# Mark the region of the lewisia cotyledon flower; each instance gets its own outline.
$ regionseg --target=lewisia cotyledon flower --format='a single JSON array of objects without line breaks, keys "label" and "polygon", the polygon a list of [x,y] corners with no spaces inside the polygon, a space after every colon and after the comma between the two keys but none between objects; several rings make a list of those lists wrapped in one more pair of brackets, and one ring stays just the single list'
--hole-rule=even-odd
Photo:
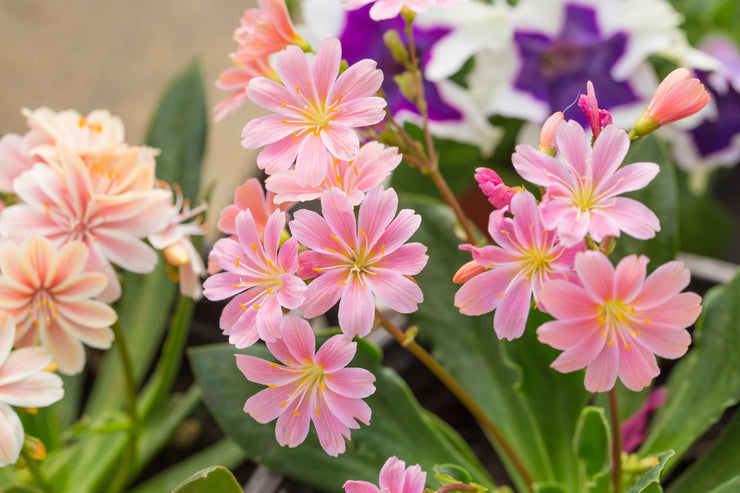
[{"label": "lewisia cotyledon flower", "polygon": [[88,249],[81,242],[68,242],[58,250],[49,239],[41,237],[30,237],[17,246],[14,242],[6,242],[0,250],[0,310],[14,317],[17,329],[16,340],[18,346],[27,346],[41,343],[50,353],[62,372],[66,374],[75,374],[81,371],[85,362],[85,351],[82,343],[97,348],[105,349],[111,346],[113,333],[110,327],[117,319],[115,311],[108,305],[92,299],[105,288],[107,281],[105,275],[98,272],[85,272],[85,266],[88,260]]},{"label": "lewisia cotyledon flower", "polygon": [[[529,191],[516,193],[511,200],[511,211],[513,218],[504,216],[508,209],[495,210],[490,216],[488,230],[490,235],[499,246],[474,247],[466,244],[465,249],[471,249],[475,263],[484,270],[470,278],[463,276],[467,280],[455,295],[455,305],[465,315],[479,315],[496,310],[492,324],[498,338],[515,339],[523,334],[530,309],[532,297],[539,302],[539,293],[546,282],[552,279],[571,277],[574,255],[585,247],[581,244],[569,248],[558,242],[554,231],[548,231],[543,227],[535,198]],[[466,272],[472,269],[467,263],[463,268]]]},{"label": "lewisia cotyledon flower", "polygon": [[301,185],[297,179],[294,170],[288,170],[268,177],[265,184],[266,188],[275,194],[274,202],[281,204],[286,202],[307,201],[319,198],[324,190],[332,188],[340,189],[346,193],[352,205],[359,205],[365,197],[365,192],[371,188],[382,183],[398,165],[401,161],[402,156],[396,147],[387,147],[377,142],[371,141],[361,147],[354,159],[350,161],[334,160],[327,170],[327,175],[318,186]]},{"label": "lewisia cotyledon flower", "polygon": [[379,476],[379,487],[366,481],[359,481],[351,480],[346,482],[343,486],[346,493],[421,493],[424,489],[426,478],[426,474],[418,464],[407,468],[404,461],[392,456],[386,461],[381,470]]},{"label": "lewisia cotyledon flower", "polygon": [[282,364],[273,363],[248,355],[236,355],[238,367],[249,381],[269,386],[251,397],[245,402],[244,411],[262,424],[277,419],[275,434],[278,443],[283,446],[295,447],[304,441],[313,422],[322,448],[330,455],[335,456],[345,451],[345,438],[350,439],[350,430],[359,428],[359,421],[367,425],[371,416],[371,409],[362,399],[374,393],[374,374],[363,368],[346,368],[356,353],[356,343],[342,334],[331,337],[315,352],[315,336],[308,322],[296,316],[288,316],[283,319],[282,338],[267,342],[268,349]]},{"label": "lewisia cotyledon flower", "polygon": [[204,296],[211,300],[220,300],[235,296],[224,309],[220,321],[221,330],[229,337],[229,342],[240,348],[252,345],[259,339],[273,341],[280,336],[280,327],[283,316],[282,308],[295,309],[304,301],[303,293],[307,286],[295,274],[298,268],[298,242],[292,238],[279,247],[281,234],[285,225],[285,214],[280,211],[274,211],[267,221],[263,238],[259,234],[251,212],[248,208],[236,216],[236,238],[223,238],[216,243],[210,255],[224,271],[213,275],[204,282]]},{"label": "lewisia cotyledon flower", "polygon": [[518,145],[512,159],[515,169],[527,181],[548,188],[541,205],[542,222],[546,228],[556,230],[561,241],[567,245],[573,245],[583,240],[587,233],[598,242],[609,236],[619,237],[621,231],[639,239],[651,239],[660,228],[658,217],[643,204],[633,199],[617,196],[623,193],[643,188],[659,173],[659,166],[654,163],[641,162],[620,167],[629,148],[629,139],[626,132],[614,125],[610,125],[603,129],[592,149],[589,143],[590,139],[578,123],[570,121],[559,124],[556,140],[560,160],[544,154],[527,145]]},{"label": "lewisia cotyledon flower", "polygon": [[296,176],[300,184],[317,185],[324,179],[332,157],[343,160],[352,160],[359,150],[359,138],[354,128],[377,124],[384,118],[385,99],[373,95],[380,87],[384,76],[373,60],[365,59],[352,65],[338,77],[341,59],[341,44],[335,38],[322,43],[311,66],[305,53],[298,46],[289,46],[275,57],[275,68],[283,84],[261,77],[251,80],[247,92],[249,99],[275,114],[252,120],[244,127],[242,145],[247,148],[265,147],[257,157],[258,166],[270,174],[286,170],[295,162]]},{"label": "lewisia cotyledon flower", "polygon": [[540,295],[546,309],[556,320],[547,322],[538,328],[537,333],[540,341],[565,351],[550,365],[565,374],[586,367],[585,388],[592,392],[603,392],[612,389],[618,377],[628,389],[638,391],[647,386],[660,373],[654,355],[674,360],[685,354],[692,340],[686,328],[695,322],[701,311],[701,296],[691,292],[681,292],[689,283],[690,273],[681,262],[675,261],[662,265],[646,278],[647,257],[634,255],[624,257],[615,268],[602,252],[589,251],[577,254],[574,267],[581,285],[563,280],[553,280],[544,285]]},{"label": "lewisia cotyledon flower", "polygon": [[[491,125],[465,88],[448,79],[461,68],[463,62],[449,72],[432,80],[426,72],[432,58],[447,59],[447,50],[439,50],[442,44],[455,51],[466,50],[465,46],[450,47],[446,40],[457,33],[470,33],[471,29],[448,22],[450,17],[458,17],[462,8],[471,17],[481,18],[481,10],[486,10],[491,6],[478,2],[469,2],[452,9],[433,9],[416,17],[412,26],[415,47],[418,55],[420,69],[425,76],[423,81],[424,93],[428,108],[429,130],[435,136],[473,144],[481,148],[483,154],[491,154],[501,135],[499,129]],[[421,127],[422,119],[416,106],[403,95],[393,78],[407,70],[402,63],[396,60],[383,41],[384,33],[390,30],[398,31],[402,43],[407,44],[404,19],[400,16],[378,21],[371,19],[369,5],[348,12],[343,9],[338,0],[303,0],[301,4],[307,34],[318,41],[329,38],[338,38],[341,42],[343,58],[350,64],[369,58],[377,62],[377,66],[384,74],[382,90],[390,111],[397,122],[411,122]],[[484,37],[489,38],[497,29],[486,26]]]},{"label": "lewisia cotyledon flower", "polygon": [[127,178],[135,173],[118,173],[117,163],[109,162],[97,162],[100,167],[89,166],[77,156],[60,152],[58,161],[51,164],[39,163],[14,181],[14,190],[21,202],[3,210],[0,222],[0,234],[11,238],[46,237],[60,245],[73,241],[81,241],[90,249],[87,269],[103,272],[108,278],[108,283],[98,298],[109,303],[119,298],[122,289],[111,263],[133,272],[142,273],[151,272],[158,261],[157,253],[141,239],[161,231],[167,226],[169,193],[162,189],[152,189],[154,174],[144,173],[146,186],[136,185],[137,180],[130,182]]},{"label": "lewisia cotyledon flower", "polygon": [[401,210],[394,220],[399,200],[393,189],[383,190],[380,185],[370,190],[360,206],[357,221],[348,198],[341,190],[331,189],[321,194],[322,217],[311,210],[299,210],[290,224],[291,232],[299,242],[310,249],[299,254],[300,268],[298,274],[304,279],[314,278],[307,287],[305,295],[306,300],[301,308],[308,319],[324,313],[339,300],[339,325],[344,334],[350,337],[367,335],[372,328],[375,317],[374,295],[399,313],[412,313],[423,300],[422,290],[409,276],[418,274],[427,263],[426,247],[418,242],[406,243],[420,225],[421,217],[409,209]]},{"label": "lewisia cotyledon flower", "polygon": [[45,407],[61,399],[64,394],[61,377],[43,370],[53,361],[51,355],[41,347],[22,348],[11,351],[14,342],[15,326],[13,317],[5,313],[0,313],[0,467],[15,463],[18,459],[24,440],[24,430],[21,421],[11,406],[17,406],[27,408]]}]

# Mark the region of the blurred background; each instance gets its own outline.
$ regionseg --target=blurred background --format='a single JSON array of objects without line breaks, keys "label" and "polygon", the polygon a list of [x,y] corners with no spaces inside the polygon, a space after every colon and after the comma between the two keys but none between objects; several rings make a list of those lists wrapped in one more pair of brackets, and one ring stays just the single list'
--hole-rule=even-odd
[{"label": "blurred background", "polygon": [[[256,0],[221,0],[214,2],[195,0],[139,0],[122,2],[93,0],[3,0],[0,4],[0,87],[0,133],[25,133],[27,128],[20,109],[47,106],[56,111],[75,109],[84,115],[95,109],[106,108],[123,120],[126,131],[126,141],[133,145],[143,144],[149,120],[160,96],[174,77],[196,59],[200,62],[205,84],[209,109],[228,93],[217,89],[213,84],[220,71],[232,65],[227,55],[237,47],[231,37],[244,10],[256,6]],[[216,187],[212,196],[209,221],[213,238],[216,219],[221,208],[232,201],[234,188],[256,170],[255,151],[240,146],[240,130],[258,109],[253,105],[246,105],[217,125],[210,123],[202,186],[203,191],[217,178]]]}]

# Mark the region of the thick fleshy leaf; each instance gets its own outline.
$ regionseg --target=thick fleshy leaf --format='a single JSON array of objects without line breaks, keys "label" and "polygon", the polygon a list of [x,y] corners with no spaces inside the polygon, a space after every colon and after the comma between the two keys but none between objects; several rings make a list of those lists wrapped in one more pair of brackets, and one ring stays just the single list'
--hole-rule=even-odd
[{"label": "thick fleshy leaf", "polygon": [[[346,442],[347,450],[337,459],[330,457],[320,447],[312,424],[307,441],[295,448],[280,447],[275,439],[275,421],[261,425],[242,412],[244,401],[250,396],[262,390],[262,386],[248,382],[234,364],[234,348],[226,344],[200,347],[190,351],[190,359],[198,383],[204,392],[204,400],[223,430],[240,444],[250,457],[292,478],[329,492],[342,492],[342,484],[350,479],[376,482],[382,465],[390,455],[399,455],[410,463],[419,463],[423,469],[431,471],[436,463],[459,463],[474,475],[475,481],[488,486],[492,485],[490,478],[453,431],[428,416],[415,400],[403,382],[393,371],[380,367],[378,351],[360,340],[357,354],[350,367],[366,367],[375,374],[377,391],[365,400],[372,410],[371,425],[352,430],[351,441]],[[256,345],[240,352],[269,360],[269,354],[264,346]],[[455,437],[454,446],[448,437]]]},{"label": "thick fleshy leaf", "polygon": [[606,419],[603,409],[589,406],[583,409],[578,422],[573,442],[576,455],[588,479],[603,471],[609,471],[611,461],[610,456],[610,447],[611,439],[609,425]]},{"label": "thick fleshy leaf", "polygon": [[185,480],[173,490],[173,493],[241,493],[242,489],[232,473],[224,467],[220,466],[215,466],[199,471]]},{"label": "thick fleshy leaf", "polygon": [[633,493],[648,492],[652,493],[659,490],[655,490],[654,485],[659,484],[659,480],[661,473],[665,467],[667,462],[675,453],[671,450],[667,451],[656,455],[659,463],[642,475],[633,486],[629,489],[628,493]]}]

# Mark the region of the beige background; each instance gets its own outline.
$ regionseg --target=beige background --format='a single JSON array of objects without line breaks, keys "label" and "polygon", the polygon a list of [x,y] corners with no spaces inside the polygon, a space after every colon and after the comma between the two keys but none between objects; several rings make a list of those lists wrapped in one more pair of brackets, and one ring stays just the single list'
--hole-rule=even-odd
[{"label": "beige background", "polygon": [[[97,108],[106,108],[123,119],[129,144],[143,144],[146,127],[160,94],[174,76],[196,58],[200,58],[210,108],[227,93],[212,86],[220,71],[230,66],[228,54],[237,47],[231,36],[244,9],[255,6],[256,0],[0,0],[0,133],[25,133],[25,121],[20,112],[21,108],[47,106],[58,111],[71,108],[85,114]],[[211,206],[210,224],[214,225],[219,210],[233,199],[233,189],[255,171],[254,152],[240,147],[240,130],[257,109],[248,102],[241,110],[210,126],[203,186],[213,179],[218,179]]]}]

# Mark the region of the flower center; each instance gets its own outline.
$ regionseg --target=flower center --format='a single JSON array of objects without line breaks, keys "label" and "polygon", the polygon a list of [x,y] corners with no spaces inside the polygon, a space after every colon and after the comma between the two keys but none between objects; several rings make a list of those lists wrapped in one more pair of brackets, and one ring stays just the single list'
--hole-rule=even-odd
[{"label": "flower center", "polygon": [[57,318],[58,312],[52,297],[44,290],[40,290],[35,293],[30,309],[29,310],[33,323],[35,327],[50,326]]},{"label": "flower center", "polygon": [[[616,340],[623,340],[625,349],[632,349],[629,339],[640,336],[640,332],[635,330],[631,327],[631,323],[634,319],[634,315],[635,311],[633,305],[616,300],[609,300],[604,302],[599,311],[598,320],[602,325],[604,330],[602,337],[608,339],[607,345],[613,345]],[[645,320],[646,324],[651,321]]]},{"label": "flower center", "polygon": [[540,278],[550,271],[550,264],[554,256],[544,249],[535,248],[526,252],[528,254],[522,259],[525,263],[524,274],[530,278]]}]

